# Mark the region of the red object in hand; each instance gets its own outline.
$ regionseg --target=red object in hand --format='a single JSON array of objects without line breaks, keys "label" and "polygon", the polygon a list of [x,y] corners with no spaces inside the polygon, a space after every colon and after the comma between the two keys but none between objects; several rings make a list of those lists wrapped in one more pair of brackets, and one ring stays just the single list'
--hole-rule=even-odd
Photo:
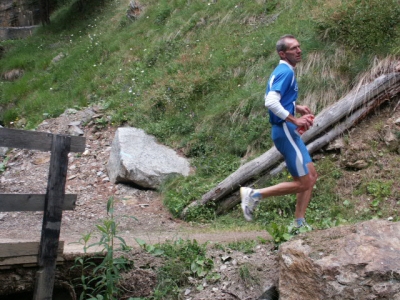
[{"label": "red object in hand", "polygon": [[[301,135],[305,132],[307,131],[304,126],[300,127],[299,127],[296,129],[299,134]],[[307,118],[310,120],[314,120],[314,115],[313,117],[312,115]]]}]

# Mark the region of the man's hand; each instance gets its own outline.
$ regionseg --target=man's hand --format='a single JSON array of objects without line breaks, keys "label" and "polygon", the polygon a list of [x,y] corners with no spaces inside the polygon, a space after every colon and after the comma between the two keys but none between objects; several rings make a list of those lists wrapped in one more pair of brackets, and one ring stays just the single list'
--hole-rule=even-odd
[{"label": "man's hand", "polygon": [[303,116],[307,114],[311,114],[311,111],[309,107],[307,106],[300,105],[296,105],[296,112],[302,115]]},{"label": "man's hand", "polygon": [[314,120],[314,115],[310,114],[306,114],[299,118],[297,118],[296,117],[295,122],[292,122],[299,127],[303,127],[306,132],[313,124]]},{"label": "man's hand", "polygon": [[306,114],[298,118],[297,118],[291,115],[288,116],[285,120],[294,124],[298,127],[304,127],[305,131],[309,129],[313,124],[314,120],[314,115],[310,114]]}]

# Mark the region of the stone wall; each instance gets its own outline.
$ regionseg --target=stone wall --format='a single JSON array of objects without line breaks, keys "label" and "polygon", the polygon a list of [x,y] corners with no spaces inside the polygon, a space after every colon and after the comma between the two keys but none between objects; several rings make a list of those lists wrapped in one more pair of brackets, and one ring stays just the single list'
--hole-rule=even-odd
[{"label": "stone wall", "polygon": [[33,32],[39,25],[35,25],[37,26],[14,27],[0,27],[0,40],[17,39],[21,39],[29,36],[33,34]]},{"label": "stone wall", "polygon": [[31,26],[40,24],[39,0],[0,0],[0,27],[20,27]]}]

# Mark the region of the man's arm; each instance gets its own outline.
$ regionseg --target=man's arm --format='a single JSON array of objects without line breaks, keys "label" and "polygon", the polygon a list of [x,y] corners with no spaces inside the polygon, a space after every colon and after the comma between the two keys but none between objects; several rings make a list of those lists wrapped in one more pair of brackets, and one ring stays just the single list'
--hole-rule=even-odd
[{"label": "man's arm", "polygon": [[300,115],[311,114],[311,109],[310,111],[309,107],[301,105],[296,105],[296,112],[300,114]]},{"label": "man's arm", "polygon": [[289,111],[288,111],[281,105],[280,101],[281,97],[280,93],[279,93],[275,91],[271,91],[266,95],[265,96],[265,106],[275,114],[275,115],[284,120],[290,115]]},{"label": "man's arm", "polygon": [[307,130],[312,126],[313,122],[310,117],[311,111],[307,106],[303,106],[297,105],[295,111],[303,115],[299,119],[292,115],[281,105],[280,101],[281,97],[280,93],[274,91],[270,91],[265,97],[265,106],[270,110],[277,116],[282,119],[292,123],[299,127],[303,127]]}]

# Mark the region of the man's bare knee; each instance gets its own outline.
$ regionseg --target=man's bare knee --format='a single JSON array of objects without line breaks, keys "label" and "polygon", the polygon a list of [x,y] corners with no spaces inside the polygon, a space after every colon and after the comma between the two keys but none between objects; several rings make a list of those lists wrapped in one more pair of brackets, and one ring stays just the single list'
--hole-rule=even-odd
[{"label": "man's bare knee", "polygon": [[308,174],[310,178],[310,179],[312,182],[312,186],[314,186],[318,178],[318,175],[314,166],[313,163],[310,163],[307,165],[309,170],[309,174]]},{"label": "man's bare knee", "polygon": [[306,191],[312,187],[313,185],[311,180],[300,180],[296,182],[297,184],[297,191],[298,193]]},{"label": "man's bare knee", "polygon": [[312,181],[312,185],[313,187],[316,183],[318,178],[318,174],[316,173],[311,175]]},{"label": "man's bare knee", "polygon": [[310,189],[315,185],[317,179],[317,175],[316,173],[314,174],[309,174],[302,177],[298,178],[297,182],[296,180],[298,187],[298,192],[302,192],[306,191]]}]

